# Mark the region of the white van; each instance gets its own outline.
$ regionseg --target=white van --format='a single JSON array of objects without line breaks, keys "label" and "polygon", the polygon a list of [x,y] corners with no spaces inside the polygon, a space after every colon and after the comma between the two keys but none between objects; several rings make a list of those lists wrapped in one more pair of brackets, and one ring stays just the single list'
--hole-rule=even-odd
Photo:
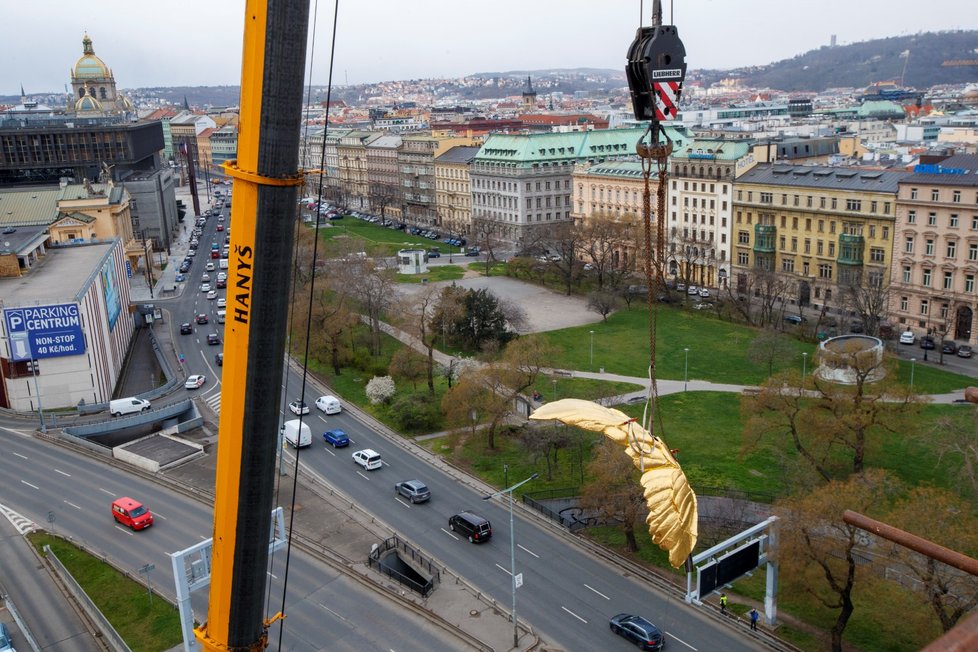
[{"label": "white van", "polygon": [[328,395],[324,396],[320,396],[315,402],[316,407],[326,414],[337,414],[341,412],[341,405],[339,400],[333,396]]},{"label": "white van", "polygon": [[138,413],[142,411],[151,409],[151,405],[149,401],[133,397],[128,397],[109,401],[110,414],[113,416],[119,416],[126,414]]},{"label": "white van", "polygon": [[283,433],[284,441],[294,448],[309,446],[312,442],[311,431],[308,425],[297,419],[284,422]]},{"label": "white van", "polygon": [[219,260],[219,269],[225,270],[229,267],[227,258],[223,258]]},{"label": "white van", "polygon": [[216,316],[217,323],[221,323],[221,324],[225,323],[226,319],[226,310],[218,310],[217,313],[217,318]]}]

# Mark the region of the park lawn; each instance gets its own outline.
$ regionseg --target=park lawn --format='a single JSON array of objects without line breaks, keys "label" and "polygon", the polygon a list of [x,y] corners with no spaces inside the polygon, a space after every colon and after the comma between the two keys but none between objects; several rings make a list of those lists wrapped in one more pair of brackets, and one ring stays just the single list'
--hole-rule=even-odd
[{"label": "park lawn", "polygon": [[[759,385],[769,377],[768,364],[750,361],[748,354],[749,345],[759,333],[759,329],[720,320],[713,315],[659,305],[656,350],[658,379],[683,380],[688,358],[688,379],[744,385]],[[610,373],[647,378],[649,361],[648,313],[644,305],[633,303],[633,308],[622,310],[609,316],[607,321],[548,332],[541,335],[560,351],[553,365],[558,368],[584,370],[589,368],[591,334],[593,330],[593,367]],[[900,379],[909,384],[913,368],[915,390],[925,394],[948,393],[978,383],[974,378],[945,371],[934,365],[898,360]],[[802,370],[803,353],[807,353],[806,367],[811,372],[818,345],[799,340],[785,333],[796,352],[792,361],[774,365],[775,372],[788,368]]]},{"label": "park lawn", "polygon": [[526,390],[526,395],[532,395],[533,391],[538,391],[544,401],[557,400],[563,398],[577,398],[596,401],[603,398],[618,396],[645,389],[643,385],[617,381],[608,381],[579,377],[551,376],[539,376],[533,386]]},{"label": "park lawn", "polygon": [[464,276],[465,270],[457,265],[449,264],[447,265],[436,265],[429,266],[427,272],[416,274],[396,274],[396,281],[400,283],[412,283],[416,284],[432,282],[461,280]]},{"label": "park lawn", "polygon": [[405,231],[382,227],[348,216],[341,220],[330,221],[330,228],[320,228],[319,232],[327,241],[327,256],[330,249],[329,241],[344,238],[351,238],[360,241],[363,245],[362,250],[378,252],[382,255],[394,256],[397,250],[407,248],[421,249],[440,248],[446,253],[448,245],[410,234]]},{"label": "park lawn", "polygon": [[43,546],[48,545],[62,563],[134,652],[154,652],[171,649],[181,643],[182,637],[178,609],[158,595],[150,601],[150,596],[144,586],[126,577],[116,569],[61,538],[42,532],[29,534],[28,538],[38,551],[43,555]]}]

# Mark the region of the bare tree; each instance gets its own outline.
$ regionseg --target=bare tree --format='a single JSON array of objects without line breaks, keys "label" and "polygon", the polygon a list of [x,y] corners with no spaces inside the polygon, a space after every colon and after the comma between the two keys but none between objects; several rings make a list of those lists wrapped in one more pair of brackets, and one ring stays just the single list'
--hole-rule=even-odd
[{"label": "bare tree", "polygon": [[537,246],[546,249],[548,253],[547,257],[549,269],[554,272],[560,277],[565,288],[565,294],[569,296],[572,292],[573,284],[580,271],[578,256],[581,240],[581,236],[578,230],[571,222],[557,223],[550,229],[543,233],[542,238],[537,242]]},{"label": "bare tree", "polygon": [[948,416],[941,417],[937,422],[934,432],[928,432],[921,435],[928,445],[936,444],[939,455],[938,466],[944,466],[950,474],[954,465],[958,467],[956,473],[960,482],[956,485],[969,493],[971,498],[978,497],[978,410],[974,410],[971,423],[962,424]]},{"label": "bare tree", "polygon": [[365,256],[349,255],[331,268],[332,276],[331,284],[334,290],[349,297],[367,317],[371,331],[370,351],[376,357],[381,352],[380,327],[380,317],[392,304],[396,292],[393,268],[383,261],[379,261]]},{"label": "bare tree", "polygon": [[425,286],[420,292],[407,296],[401,301],[398,309],[394,311],[397,325],[414,337],[423,345],[426,351],[426,371],[428,388],[430,393],[434,394],[434,346],[438,335],[433,322],[441,291],[433,286]]},{"label": "bare tree", "polygon": [[608,315],[618,309],[622,302],[620,296],[610,291],[596,291],[589,294],[587,298],[587,308],[602,315],[603,321],[607,322]]},{"label": "bare tree", "polygon": [[496,251],[506,241],[501,237],[502,231],[502,225],[496,221],[480,217],[472,217],[471,236],[467,241],[469,246],[479,246],[485,255],[486,275],[488,276],[490,266],[492,261],[497,260]]},{"label": "bare tree", "polygon": [[734,283],[728,285],[727,290],[728,296],[736,310],[748,325],[761,326],[779,324],[783,317],[787,298],[791,289],[791,281],[783,275],[767,270],[755,268],[738,274]]},{"label": "bare tree", "polygon": [[890,288],[880,273],[871,275],[865,279],[860,278],[855,282],[843,285],[841,289],[842,296],[841,301],[842,307],[852,312],[862,322],[865,333],[875,337],[879,336],[881,320],[889,311]]},{"label": "bare tree", "polygon": [[[586,261],[593,267],[592,271],[599,290],[607,286],[613,289],[619,288],[625,278],[633,272],[638,262],[634,253],[630,259],[628,253],[637,251],[635,245],[637,234],[630,220],[624,222],[614,217],[606,215],[595,215],[577,226],[578,236],[577,242],[579,258]],[[634,220],[639,221],[639,217],[635,215]]]},{"label": "bare tree", "polygon": [[371,206],[375,211],[379,209],[381,217],[386,217],[386,208],[399,204],[400,194],[398,188],[390,184],[377,182],[370,184],[369,190],[370,202]]},{"label": "bare tree", "polygon": [[747,351],[748,359],[757,364],[766,364],[768,368],[768,374],[773,375],[775,364],[783,364],[795,356],[795,348],[792,342],[784,335],[770,328],[762,329],[751,343]]}]

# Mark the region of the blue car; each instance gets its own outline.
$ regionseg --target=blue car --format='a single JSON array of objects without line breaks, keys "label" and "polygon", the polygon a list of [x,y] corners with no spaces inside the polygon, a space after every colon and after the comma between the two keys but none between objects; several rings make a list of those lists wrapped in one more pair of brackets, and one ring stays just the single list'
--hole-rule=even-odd
[{"label": "blue car", "polygon": [[348,446],[350,442],[349,438],[343,430],[336,429],[324,432],[323,437],[325,442],[330,444],[335,448]]}]

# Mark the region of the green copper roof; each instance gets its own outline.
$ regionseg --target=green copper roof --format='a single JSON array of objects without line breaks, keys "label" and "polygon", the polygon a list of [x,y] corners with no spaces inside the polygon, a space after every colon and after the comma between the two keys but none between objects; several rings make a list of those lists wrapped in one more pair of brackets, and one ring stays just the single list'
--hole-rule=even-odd
[{"label": "green copper roof", "polygon": [[895,102],[883,100],[864,101],[857,111],[857,115],[861,117],[885,117],[892,116],[903,117],[905,114],[903,107]]},{"label": "green copper roof", "polygon": [[643,128],[600,130],[577,132],[509,135],[505,134],[491,134],[473,161],[521,164],[546,163],[568,163],[596,158],[600,159],[627,156],[635,153],[635,145],[645,132]]}]

